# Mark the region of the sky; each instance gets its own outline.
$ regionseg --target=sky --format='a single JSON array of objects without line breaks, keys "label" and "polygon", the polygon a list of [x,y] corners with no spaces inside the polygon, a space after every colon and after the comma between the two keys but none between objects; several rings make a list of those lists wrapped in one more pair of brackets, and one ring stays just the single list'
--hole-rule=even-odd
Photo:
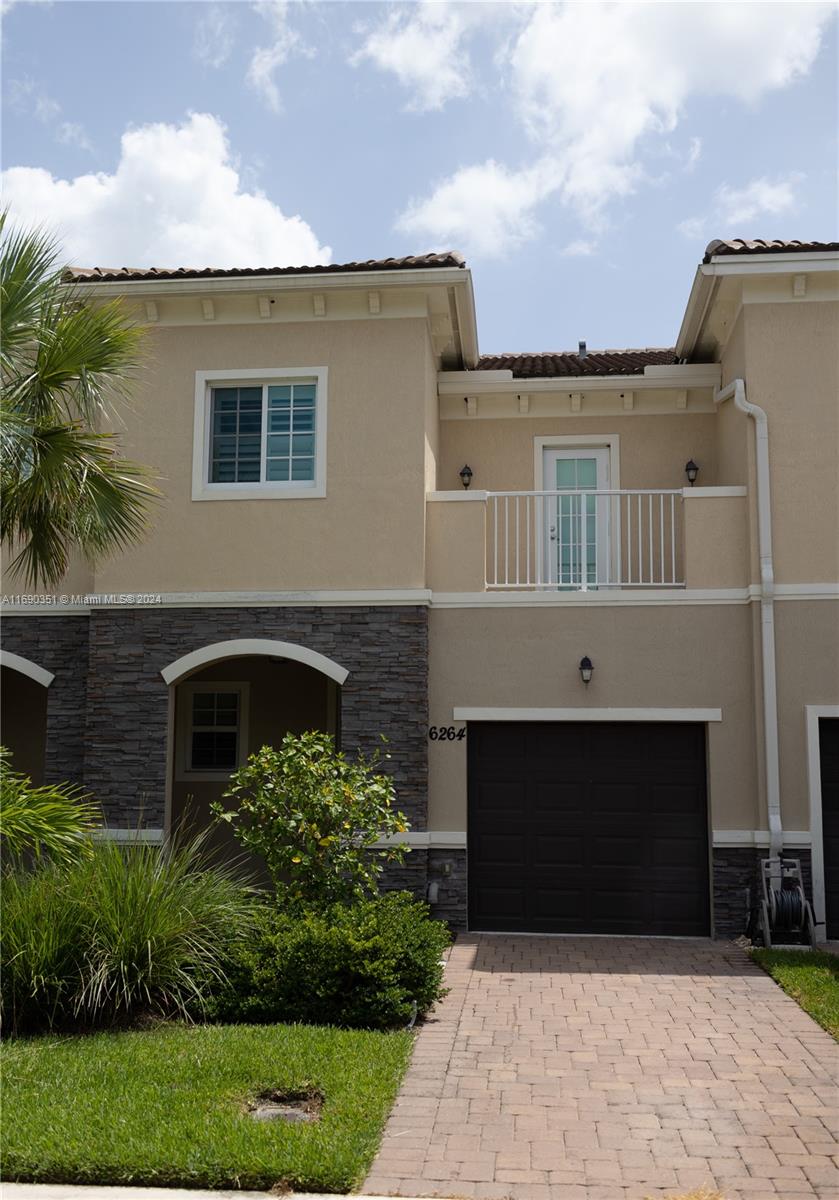
[{"label": "sky", "polygon": [[592,349],[673,345],[697,264],[712,237],[831,239],[837,238],[837,6],[830,3],[493,3],[434,0],[382,4],[355,0],[3,0],[3,193],[15,219],[54,230],[68,262],[85,266],[271,266],[339,262],[451,249],[463,252],[474,276],[482,352],[573,350],[581,339]]}]

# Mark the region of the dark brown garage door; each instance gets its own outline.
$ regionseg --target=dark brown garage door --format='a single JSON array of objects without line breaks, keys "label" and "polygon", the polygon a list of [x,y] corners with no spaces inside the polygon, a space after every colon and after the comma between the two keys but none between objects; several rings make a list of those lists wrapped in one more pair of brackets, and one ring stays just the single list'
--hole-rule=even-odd
[{"label": "dark brown garage door", "polygon": [[819,723],[819,735],[825,880],[826,936],[830,939],[839,939],[839,718],[820,718]]},{"label": "dark brown garage door", "polygon": [[682,935],[709,934],[709,879],[704,726],[695,724],[601,723],[470,723],[468,727],[469,787],[468,867],[470,927],[475,930]]}]

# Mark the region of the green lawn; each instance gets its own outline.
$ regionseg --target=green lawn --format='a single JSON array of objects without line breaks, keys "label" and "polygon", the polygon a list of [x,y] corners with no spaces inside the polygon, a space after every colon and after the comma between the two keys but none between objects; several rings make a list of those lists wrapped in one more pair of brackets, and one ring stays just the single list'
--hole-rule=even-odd
[{"label": "green lawn", "polygon": [[[171,1025],[148,1031],[11,1040],[0,1051],[3,1080],[2,1175],[6,1180],[80,1183],[266,1188],[279,1184],[303,1190],[346,1191],[361,1183],[378,1146],[379,1137],[410,1054],[411,1034],[351,1031],[307,1026],[236,1026],[188,1027]],[[312,1125],[257,1121],[244,1114],[247,1101],[264,1090],[317,1088],[325,1099],[320,1121]]]},{"label": "green lawn", "polygon": [[839,1040],[839,956],[823,952],[791,951],[759,949],[752,951],[753,957],[790,996],[824,1028]]}]

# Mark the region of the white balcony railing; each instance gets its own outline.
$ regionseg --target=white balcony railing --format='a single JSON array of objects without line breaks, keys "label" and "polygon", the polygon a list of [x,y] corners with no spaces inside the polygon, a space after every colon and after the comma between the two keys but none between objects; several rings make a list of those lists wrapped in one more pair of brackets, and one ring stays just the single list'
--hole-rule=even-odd
[{"label": "white balcony railing", "polygon": [[559,490],[532,492],[491,492],[487,494],[487,522],[486,585],[488,589],[551,589],[577,591],[615,587],[684,587],[682,560],[682,491],[676,490]]}]

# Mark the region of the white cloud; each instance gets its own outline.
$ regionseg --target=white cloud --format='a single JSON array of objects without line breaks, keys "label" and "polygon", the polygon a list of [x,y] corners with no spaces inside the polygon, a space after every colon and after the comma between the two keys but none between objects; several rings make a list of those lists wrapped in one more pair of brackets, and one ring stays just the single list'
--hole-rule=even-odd
[{"label": "white cloud", "polygon": [[84,174],[69,180],[57,179],[41,168],[13,167],[2,173],[5,199],[20,220],[45,224],[57,232],[70,261],[78,265],[197,266],[277,266],[329,262],[332,250],[320,244],[312,228],[299,216],[286,217],[277,205],[258,191],[245,192],[222,123],[210,114],[191,114],[181,125],[151,124],[127,131],[121,140],[121,157],[113,174]]},{"label": "white cloud", "polygon": [[61,143],[67,145],[74,145],[83,150],[92,151],[93,147],[82,125],[75,122],[62,121],[56,129],[56,139]]},{"label": "white cloud", "polygon": [[740,236],[743,231],[749,236],[757,236],[759,231],[733,230],[729,227],[752,221],[765,215],[773,216],[794,211],[799,203],[798,188],[804,178],[802,174],[794,172],[773,180],[763,177],[757,178],[738,188],[723,183],[716,191],[707,217],[694,216],[681,221],[676,227],[678,232],[690,240],[696,241],[708,236],[710,229],[716,236]]},{"label": "white cloud", "polygon": [[677,225],[677,231],[689,240],[696,241],[700,239],[704,236],[707,226],[706,219],[695,215],[695,217],[686,218]]},{"label": "white cloud", "polygon": [[392,72],[411,95],[407,108],[420,112],[439,109],[449,100],[466,97],[471,89],[471,66],[464,42],[466,35],[473,29],[477,14],[476,8],[442,1],[435,3],[422,2],[407,8],[391,10],[380,24],[368,34],[364,43],[350,61],[356,65],[368,60],[381,69]]},{"label": "white cloud", "polygon": [[804,177],[795,173],[772,181],[765,177],[756,178],[741,188],[733,188],[724,183],[716,193],[716,207],[719,217],[729,225],[752,221],[762,215],[776,215],[791,211],[797,204],[796,187]]},{"label": "white cloud", "polygon": [[49,95],[30,76],[23,79],[13,79],[9,81],[7,92],[10,108],[19,113],[30,113],[46,126],[53,126],[57,142],[67,145],[74,145],[81,149],[92,151],[93,147],[83,126],[78,123],[59,119],[62,113],[62,106]]},{"label": "white cloud", "polygon": [[277,70],[294,54],[312,55],[312,50],[305,45],[301,37],[289,24],[289,0],[260,0],[253,6],[269,23],[272,37],[269,44],[257,48],[252,55],[247,74],[248,83],[261,95],[271,110],[277,113],[282,109],[280,93],[274,77]]},{"label": "white cloud", "polygon": [[[496,163],[462,167],[426,200],[415,200],[399,221],[440,241],[453,241],[464,229],[473,252],[487,241],[480,232],[469,238],[469,215],[487,199],[470,195],[468,183],[483,187],[487,172],[504,180],[504,224],[525,236],[536,227],[535,209],[549,197],[571,208],[589,229],[598,230],[608,223],[607,209],[612,200],[633,193],[646,179],[645,156],[652,140],[675,131],[689,102],[700,96],[721,96],[752,104],[770,90],[786,86],[809,70],[818,52],[825,25],[835,10],[831,4],[627,3],[545,4],[515,9],[522,23],[516,36],[500,47],[495,60],[514,97],[515,109],[550,186],[535,198],[525,187],[531,167],[515,173]],[[688,170],[700,153],[701,144],[694,142],[688,154]],[[414,43],[414,55],[421,59],[423,47]]]},{"label": "white cloud", "polygon": [[518,245],[534,236],[539,229],[533,211],[553,186],[549,165],[538,164],[529,170],[511,171],[492,159],[482,164],[462,169],[438,186],[428,199],[412,201],[407,210],[398,218],[397,229],[403,232],[431,236],[437,246],[450,243],[484,257],[502,257]]},{"label": "white cloud", "polygon": [[44,123],[48,123],[57,118],[61,111],[61,107],[54,99],[43,93],[34,98],[34,111],[37,118]]},{"label": "white cloud", "polygon": [[561,256],[566,257],[587,257],[594,254],[597,247],[594,241],[583,239],[575,239],[564,246],[560,252]]},{"label": "white cloud", "polygon": [[701,157],[703,148],[703,142],[701,137],[695,136],[690,139],[689,147],[684,166],[685,172],[691,172]]},{"label": "white cloud", "polygon": [[230,56],[234,41],[234,23],[230,4],[212,4],[202,6],[202,13],[196,24],[193,47],[193,56],[206,67],[217,68],[223,66]]}]

